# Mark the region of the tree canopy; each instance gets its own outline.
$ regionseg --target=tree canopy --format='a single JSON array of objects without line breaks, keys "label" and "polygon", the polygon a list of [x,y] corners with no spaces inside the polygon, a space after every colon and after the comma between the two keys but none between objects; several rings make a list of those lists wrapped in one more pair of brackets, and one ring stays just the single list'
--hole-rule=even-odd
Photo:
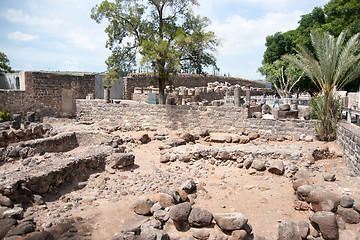
[{"label": "tree canopy", "polygon": [[[360,21],[359,17],[360,7],[360,0],[330,0],[323,8],[317,7],[314,8],[311,13],[303,15],[301,17],[298,28],[284,33],[279,32],[266,38],[266,44],[267,48],[264,54],[263,65],[271,64],[280,59],[285,54],[295,54],[295,47],[299,44],[305,47],[312,52],[314,51],[310,34],[311,30],[320,30],[327,32],[337,38],[343,30],[348,29],[346,39],[348,39],[356,33],[360,32]],[[307,91],[311,92],[315,91],[316,87],[308,77],[303,77],[298,85],[302,91]],[[355,85],[357,90],[360,80],[359,79],[351,84],[347,84],[346,87],[350,91]]]},{"label": "tree canopy", "polygon": [[160,103],[164,103],[164,90],[167,84],[171,84],[169,75],[181,72],[201,74],[205,74],[208,67],[213,67],[217,69],[216,60],[214,53],[219,43],[212,31],[205,30],[211,24],[208,18],[194,15],[192,7],[198,4],[196,0],[118,0],[111,2],[105,0],[100,5],[96,5],[92,10],[91,18],[100,23],[105,17],[108,21],[108,26],[105,30],[108,36],[106,47],[113,51],[106,62],[108,68],[107,72],[111,73],[132,72],[139,64],[144,68],[153,72],[158,84],[160,95]]},{"label": "tree canopy", "polygon": [[0,52],[0,74],[2,74],[12,72],[12,70],[9,64],[10,62],[6,54],[2,52]]}]

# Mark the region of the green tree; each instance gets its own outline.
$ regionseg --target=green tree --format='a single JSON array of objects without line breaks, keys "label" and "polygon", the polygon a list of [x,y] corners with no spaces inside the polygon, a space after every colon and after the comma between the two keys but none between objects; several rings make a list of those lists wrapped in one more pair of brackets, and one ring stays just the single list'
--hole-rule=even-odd
[{"label": "green tree", "polygon": [[[347,39],[360,31],[360,20],[359,16],[360,8],[360,0],[331,0],[323,8],[317,7],[314,8],[311,13],[302,15],[297,29],[282,33],[276,33],[266,38],[266,44],[267,48],[264,54],[263,64],[272,63],[280,59],[283,54],[295,54],[293,49],[297,44],[301,44],[311,51],[314,51],[310,34],[311,31],[316,29],[326,31],[336,37],[344,30],[348,28],[348,34]],[[316,88],[312,81],[305,75],[297,85],[302,91],[314,92]],[[346,90],[357,89],[360,83],[360,79],[359,79],[346,86]]]},{"label": "green tree", "polygon": [[105,31],[108,35],[108,40],[105,46],[112,51],[112,55],[106,61],[109,73],[116,71],[133,72],[138,63],[144,68],[153,70],[159,89],[160,103],[165,104],[164,92],[166,85],[171,84],[170,75],[182,72],[201,74],[206,74],[205,70],[209,67],[213,67],[217,69],[214,53],[219,43],[212,31],[206,31],[206,27],[211,23],[207,18],[193,15],[191,7],[198,4],[196,0],[150,0],[146,1],[134,0],[117,0],[113,3],[105,0],[100,5],[96,5],[92,10],[91,18],[100,23],[105,17],[108,21],[108,26]]},{"label": "green tree", "polygon": [[2,74],[12,72],[12,70],[10,66],[9,65],[10,62],[7,56],[7,55],[2,52],[0,52],[0,74]]},{"label": "green tree", "polygon": [[360,33],[356,34],[346,41],[347,31],[343,31],[337,39],[328,32],[313,31],[311,33],[312,44],[315,50],[315,55],[305,47],[299,44],[297,48],[297,54],[284,56],[284,58],[297,66],[304,71],[307,76],[311,79],[321,92],[323,99],[318,101],[319,104],[318,109],[320,109],[319,116],[319,120],[316,126],[316,130],[318,135],[321,140],[330,141],[336,139],[336,124],[339,117],[339,111],[337,111],[334,94],[337,89],[342,89],[348,83],[355,80],[360,77]]},{"label": "green tree", "polygon": [[281,98],[285,98],[289,96],[296,84],[302,79],[303,73],[297,68],[285,61],[278,60],[271,64],[265,64],[260,68],[258,70],[260,73],[266,76],[266,80],[270,82],[280,96]]}]

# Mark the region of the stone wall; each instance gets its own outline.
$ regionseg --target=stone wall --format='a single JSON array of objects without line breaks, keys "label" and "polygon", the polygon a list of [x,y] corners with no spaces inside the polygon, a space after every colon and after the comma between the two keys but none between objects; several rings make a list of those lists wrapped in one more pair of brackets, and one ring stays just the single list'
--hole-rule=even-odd
[{"label": "stone wall", "polygon": [[92,122],[107,119],[114,122],[114,124],[129,130],[140,130],[166,128],[175,129],[186,129],[190,131],[205,129],[216,132],[224,132],[235,133],[242,130],[249,131],[258,131],[270,135],[276,134],[291,136],[305,134],[315,136],[313,121],[291,120],[273,120],[251,119],[247,118],[247,108],[204,106],[183,106],[155,105],[127,103],[106,103],[100,100],[76,100],[77,118],[79,121]]},{"label": "stone wall", "polygon": [[337,133],[337,138],[338,144],[342,147],[343,151],[343,156],[346,164],[348,165],[349,169],[352,169],[355,174],[360,176],[360,128],[357,126],[353,124],[345,122],[346,121],[342,121],[338,124]]},{"label": "stone wall", "polygon": [[20,90],[0,90],[0,109],[5,109],[11,113],[20,112],[35,111],[42,116],[67,116],[75,114],[75,99],[81,98],[85,99],[88,93],[94,93],[95,85],[95,74],[69,74],[46,72],[30,72],[20,72]]},{"label": "stone wall", "polygon": [[[204,76],[192,74],[178,74],[173,76],[171,80],[174,84],[175,87],[185,86],[186,87],[202,87],[207,86],[207,83],[216,82],[224,83],[227,82],[233,85],[239,84],[241,86],[260,88],[265,88],[265,83],[259,81],[255,81],[238,78],[217,76],[211,75]],[[124,80],[124,89],[125,87],[124,93],[125,99],[133,99],[132,96],[135,87],[144,87],[151,86],[153,81],[157,87],[157,82],[153,74],[145,73],[135,73],[133,74],[129,74]]]}]

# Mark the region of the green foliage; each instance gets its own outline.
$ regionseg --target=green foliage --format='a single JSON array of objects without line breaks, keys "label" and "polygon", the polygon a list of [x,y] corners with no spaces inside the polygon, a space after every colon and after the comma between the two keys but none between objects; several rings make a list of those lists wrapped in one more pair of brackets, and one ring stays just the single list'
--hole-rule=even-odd
[{"label": "green foliage", "polygon": [[7,121],[11,120],[12,117],[10,113],[5,110],[0,110],[0,118],[5,119],[3,120]]},{"label": "green foliage", "polygon": [[318,111],[320,122],[316,130],[321,140],[331,140],[336,134],[336,124],[333,123],[338,120],[335,113],[331,113],[334,106],[334,92],[349,83],[360,77],[360,33],[355,34],[346,42],[347,30],[342,32],[337,39],[333,36],[326,32],[312,30],[311,35],[312,44],[315,51],[315,55],[307,48],[299,43],[296,56],[292,55],[283,56],[284,58],[304,71],[321,92],[324,96],[318,99],[318,107],[314,109]]},{"label": "green foliage", "polygon": [[270,82],[277,92],[282,98],[288,97],[288,96],[296,85],[301,79],[303,75],[302,71],[285,61],[281,60],[278,60],[271,64],[263,64],[258,70],[261,74],[266,75],[266,80]]},{"label": "green foliage", "polygon": [[[347,39],[360,31],[360,21],[359,17],[360,7],[360,0],[331,0],[323,8],[315,7],[311,13],[301,16],[301,20],[299,22],[299,26],[296,30],[292,30],[284,33],[279,32],[266,38],[266,44],[267,48],[264,54],[263,64],[270,64],[280,59],[283,54],[295,54],[294,47],[299,44],[307,48],[310,52],[314,51],[310,34],[311,30],[322,30],[336,37],[340,35],[343,30],[348,29]],[[316,91],[316,88],[312,81],[307,77],[303,77],[301,81],[298,84],[300,90],[312,92]],[[349,87],[355,89],[358,87],[350,85]]]},{"label": "green foliage", "polygon": [[10,62],[6,54],[5,54],[1,52],[0,53],[0,74],[2,74],[12,72],[12,70],[10,66],[9,65]]},{"label": "green foliage", "polygon": [[212,66],[217,69],[214,53],[219,43],[212,31],[205,30],[210,24],[209,19],[194,15],[190,7],[198,4],[196,0],[150,0],[146,1],[136,0],[117,0],[114,2],[109,2],[105,0],[100,5],[96,5],[92,10],[91,18],[100,23],[105,17],[108,21],[108,27],[104,30],[108,35],[106,46],[112,51],[112,55],[107,59],[108,72],[114,71],[118,72],[134,72],[139,63],[143,69],[148,69],[152,71],[157,80],[160,91],[160,102],[164,104],[164,90],[167,84],[171,84],[169,75],[181,72],[201,74],[206,74],[205,69]]},{"label": "green foliage", "polygon": [[315,124],[315,129],[317,133],[319,139],[323,141],[332,141],[336,139],[336,131],[337,123],[340,117],[341,112],[341,108],[340,99],[337,99],[332,93],[327,100],[326,96],[323,94],[319,94],[311,99],[310,103],[309,113],[311,118],[319,120]]}]

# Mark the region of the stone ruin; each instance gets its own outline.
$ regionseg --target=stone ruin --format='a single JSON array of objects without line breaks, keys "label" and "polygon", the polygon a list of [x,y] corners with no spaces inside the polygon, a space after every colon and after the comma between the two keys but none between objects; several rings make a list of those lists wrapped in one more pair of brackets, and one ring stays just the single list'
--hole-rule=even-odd
[{"label": "stone ruin", "polygon": [[[360,211],[359,178],[340,165],[342,154],[333,152],[323,147],[311,147],[315,140],[312,135],[264,135],[258,131],[239,130],[221,134],[204,129],[179,129],[175,132],[162,128],[151,127],[134,131],[115,121],[104,120],[95,123],[47,118],[41,123],[30,118],[23,120],[18,115],[13,122],[1,123],[0,154],[1,173],[0,192],[0,239],[104,239],[95,234],[102,229],[92,226],[83,215],[95,208],[103,201],[119,204],[125,202],[135,215],[125,219],[121,227],[116,224],[117,231],[106,239],[270,239],[282,239],[286,240],[301,239],[355,239],[359,234]],[[235,200],[252,191],[269,192],[281,189],[269,182],[282,182],[293,189],[291,208],[283,211],[303,216],[301,221],[284,218],[277,221],[276,235],[260,235],[255,227],[260,223],[251,214],[255,209],[246,213],[231,208],[232,200],[219,198],[212,188],[242,192]],[[156,147],[153,153],[147,153],[153,157],[141,159],[139,154],[154,143]],[[236,173],[238,178],[259,179],[260,183],[241,182],[231,176]],[[204,205],[216,200],[221,207],[214,212]],[[145,170],[140,165],[153,161],[156,167],[153,171]],[[269,196],[258,199],[263,204],[273,200]],[[227,170],[216,176],[219,168]]]}]

